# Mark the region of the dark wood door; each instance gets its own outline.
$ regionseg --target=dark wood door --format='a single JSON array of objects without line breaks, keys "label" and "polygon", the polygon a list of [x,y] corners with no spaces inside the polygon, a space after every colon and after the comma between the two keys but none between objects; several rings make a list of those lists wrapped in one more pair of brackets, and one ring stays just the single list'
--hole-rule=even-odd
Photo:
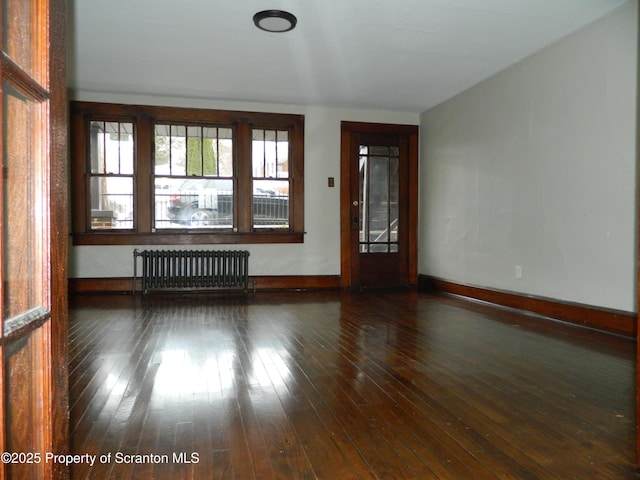
[{"label": "dark wood door", "polygon": [[2,146],[0,160],[3,173],[0,189],[2,197],[0,248],[2,285],[0,292],[0,416],[2,461],[0,465],[0,478],[58,479],[67,476],[67,469],[46,455],[65,454],[68,442],[68,425],[66,346],[66,204],[66,142],[65,21],[64,2],[56,0],[3,0],[0,75],[2,86]]},{"label": "dark wood door", "polygon": [[344,122],[343,127],[343,148],[342,169],[343,179],[349,179],[342,191],[343,243],[343,284],[352,288],[398,287],[411,285],[416,282],[415,222],[417,209],[417,127],[373,124],[352,124]]}]

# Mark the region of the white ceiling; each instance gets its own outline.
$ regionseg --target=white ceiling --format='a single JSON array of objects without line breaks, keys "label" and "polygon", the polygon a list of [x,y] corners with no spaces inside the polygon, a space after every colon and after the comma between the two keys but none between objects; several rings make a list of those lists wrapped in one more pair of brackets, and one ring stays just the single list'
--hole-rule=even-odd
[{"label": "white ceiling", "polygon": [[[70,0],[69,80],[72,91],[153,95],[286,104],[336,106],[422,112],[623,5],[627,0],[227,0]],[[257,30],[252,21],[254,13],[267,9],[286,9],[298,17],[296,30],[280,35]]]}]

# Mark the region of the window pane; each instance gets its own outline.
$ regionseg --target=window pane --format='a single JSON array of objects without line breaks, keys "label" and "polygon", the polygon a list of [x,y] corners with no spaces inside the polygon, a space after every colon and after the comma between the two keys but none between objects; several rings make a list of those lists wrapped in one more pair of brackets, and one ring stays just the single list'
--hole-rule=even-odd
[{"label": "window pane", "polygon": [[90,184],[91,206],[91,230],[116,229],[129,229],[133,228],[133,178],[121,176],[92,176]]},{"label": "window pane", "polygon": [[390,147],[388,146],[369,146],[368,149],[368,155],[375,156],[375,155],[380,156],[388,156],[390,151]]},{"label": "window pane", "polygon": [[172,175],[186,175],[186,126],[178,126],[172,125],[170,128],[170,166]]},{"label": "window pane", "polygon": [[[37,57],[39,49],[37,32],[41,29],[33,27],[38,24],[38,16],[34,9],[36,2],[21,0],[3,0],[3,9],[2,30],[3,50],[24,70],[41,83],[43,79],[38,68],[39,61]],[[44,8],[41,4],[38,8]]]},{"label": "window pane", "polygon": [[[187,176],[187,127],[182,125],[155,125],[155,141],[154,170],[157,175]],[[190,157],[195,158],[196,154],[194,152]]]},{"label": "window pane", "polygon": [[105,122],[91,122],[91,123],[90,129],[91,133],[90,148],[90,169],[91,173],[106,173],[105,156]]},{"label": "window pane", "polygon": [[233,229],[233,152],[232,129],[212,126],[186,125],[155,125],[155,159],[154,200],[155,208],[155,229],[198,228]]},{"label": "window pane", "polygon": [[289,175],[288,160],[289,150],[288,131],[272,130],[254,129],[252,135],[253,140],[252,145],[252,169],[254,178],[287,178]]},{"label": "window pane", "polygon": [[155,224],[156,228],[233,228],[233,181],[229,179],[182,179],[179,185],[164,193],[158,194],[162,184],[172,179],[165,177],[156,177],[156,211]]},{"label": "window pane", "polygon": [[253,228],[289,228],[289,181],[261,180],[254,180],[253,185],[253,200],[252,204],[253,216]]},{"label": "window pane", "polygon": [[155,145],[154,156],[154,171],[156,175],[167,175],[171,174],[170,165],[170,127],[167,125],[156,125],[155,130],[154,147]]},{"label": "window pane", "polygon": [[38,232],[43,228],[41,222],[46,222],[46,207],[35,200],[45,197],[43,189],[46,182],[41,175],[42,170],[38,168],[40,156],[45,157],[37,130],[42,121],[42,112],[43,106],[29,101],[11,87],[9,83],[3,81],[3,161],[3,257],[4,319],[8,319],[37,306],[44,304],[41,282],[43,264],[48,260],[43,258],[42,238]]},{"label": "window pane", "polygon": [[133,123],[109,122],[93,121],[90,126],[91,132],[91,152],[90,159],[91,173],[124,174],[133,174],[134,168]]},{"label": "window pane", "polygon": [[224,177],[229,177],[233,176],[233,148],[232,129],[228,128],[218,128],[218,154],[219,170],[218,175]]},{"label": "window pane", "polygon": [[[191,126],[187,128],[187,175],[199,176],[203,176],[203,164],[204,160],[203,155],[203,147],[202,128],[200,127]],[[212,156],[212,150],[208,149],[209,152]],[[214,163],[216,159],[212,159]]]},{"label": "window pane", "polygon": [[[185,171],[187,176],[233,176],[232,130],[228,128],[207,127],[195,126],[155,125],[155,174],[163,175],[185,176]],[[186,132],[186,138],[182,137]]]},{"label": "window pane", "polygon": [[252,133],[252,153],[253,191],[252,210],[253,228],[289,228],[289,191],[290,185],[288,180],[270,180],[280,178],[284,179],[288,178],[288,154],[289,150],[288,131],[259,129],[254,129]]},{"label": "window pane", "polygon": [[232,129],[228,128],[193,126],[155,125],[155,146],[154,171],[156,175],[226,177],[233,177],[233,150]]},{"label": "window pane", "polygon": [[217,128],[199,128],[202,132],[202,137],[197,140],[199,144],[197,148],[201,153],[200,161],[202,166],[200,170],[200,175],[207,176],[214,176],[218,174],[218,149]]}]

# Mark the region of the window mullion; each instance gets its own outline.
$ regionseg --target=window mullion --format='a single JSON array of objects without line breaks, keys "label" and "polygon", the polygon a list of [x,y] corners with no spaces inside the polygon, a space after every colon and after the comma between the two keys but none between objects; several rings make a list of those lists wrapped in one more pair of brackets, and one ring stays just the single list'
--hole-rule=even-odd
[{"label": "window mullion", "polygon": [[304,232],[304,161],[300,162],[295,160],[299,158],[304,159],[304,123],[298,123],[290,130],[289,149],[289,175],[291,202],[294,208],[290,213],[290,225],[291,231]]},{"label": "window mullion", "polygon": [[134,130],[134,177],[135,181],[134,194],[134,229],[140,233],[147,233],[152,232],[153,218],[153,200],[152,196],[153,172],[152,152],[153,146],[153,126],[147,117],[138,117]]},{"label": "window mullion", "polygon": [[251,161],[252,157],[251,147],[252,139],[252,135],[251,126],[246,123],[239,123],[237,130],[236,155],[234,173],[236,184],[234,191],[238,193],[236,193],[235,203],[237,211],[237,232],[250,232],[252,229],[252,165]]},{"label": "window mullion", "polygon": [[215,175],[219,175],[221,174],[220,169],[220,129],[216,127],[216,132],[215,153],[215,172],[214,170]]},{"label": "window mullion", "polygon": [[199,129],[199,143],[200,143],[199,147],[200,159],[200,173],[203,177],[210,173],[206,172],[205,167],[205,152],[204,131],[204,127],[200,126]]}]

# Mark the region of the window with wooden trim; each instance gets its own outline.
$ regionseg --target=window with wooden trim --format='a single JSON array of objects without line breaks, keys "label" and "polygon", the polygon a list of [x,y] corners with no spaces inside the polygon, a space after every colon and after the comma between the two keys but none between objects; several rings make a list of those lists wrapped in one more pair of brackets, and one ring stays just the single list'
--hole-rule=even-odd
[{"label": "window with wooden trim", "polygon": [[252,157],[253,183],[252,187],[253,199],[253,211],[252,224],[254,228],[287,228],[289,219],[289,201],[290,184],[288,171],[289,149],[288,130],[252,129]]},{"label": "window with wooden trim", "polygon": [[292,243],[304,241],[304,115],[295,115],[73,102],[72,107],[72,204],[74,244],[178,244],[223,243]]},{"label": "window with wooden trim", "polygon": [[89,201],[91,212],[91,221],[89,226],[91,230],[133,229],[134,169],[133,123],[129,121],[94,121],[89,122],[90,148],[88,158]]},{"label": "window with wooden trim", "polygon": [[154,226],[155,230],[189,228],[229,230],[234,228],[234,191],[233,144],[233,129],[213,126],[156,124],[154,128],[154,147],[153,168],[154,188],[153,192],[154,204]]}]

